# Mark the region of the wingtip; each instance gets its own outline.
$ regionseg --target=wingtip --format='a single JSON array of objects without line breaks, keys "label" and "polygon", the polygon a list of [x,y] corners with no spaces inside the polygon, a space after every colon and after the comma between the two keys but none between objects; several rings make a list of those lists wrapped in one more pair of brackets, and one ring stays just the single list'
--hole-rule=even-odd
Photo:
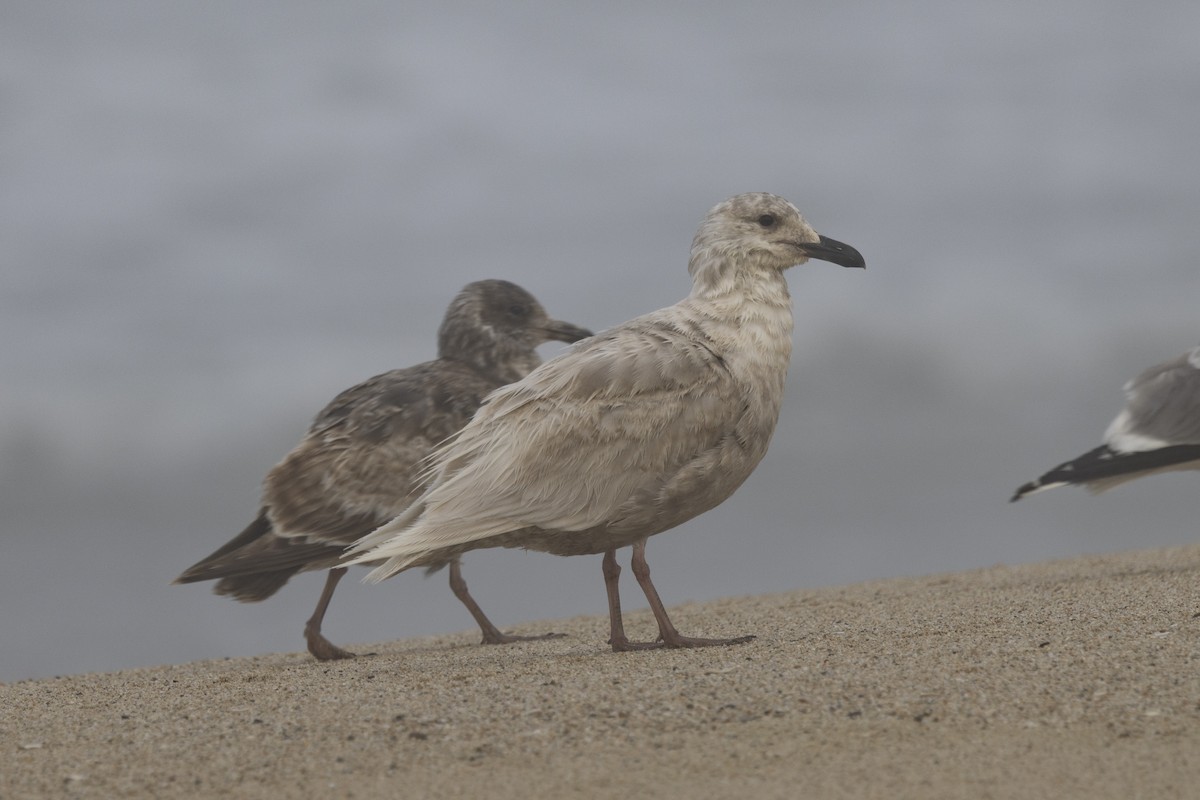
[{"label": "wingtip", "polygon": [[346,548],[346,557],[353,556],[353,559],[343,560],[344,564],[363,563],[378,559],[366,558],[367,553],[377,549],[385,544],[402,531],[408,528],[424,509],[424,503],[419,500],[411,505],[407,510],[375,529]]},{"label": "wingtip", "polygon": [[185,585],[202,581],[206,579],[203,575],[197,574],[195,565],[174,578],[169,585]]},{"label": "wingtip", "polygon": [[390,575],[385,573],[386,565],[372,570],[362,578],[362,583],[367,584],[376,584],[380,583]]},{"label": "wingtip", "polygon": [[1036,490],[1037,486],[1036,482],[1030,482],[1019,486],[1010,498],[1009,502],[1014,503],[1018,501],[1028,494]]},{"label": "wingtip", "polygon": [[373,584],[377,584],[397,574],[405,569],[407,565],[403,563],[400,558],[391,558],[381,565],[372,570],[363,579],[363,583]]},{"label": "wingtip", "polygon": [[[366,565],[379,562],[381,558],[388,558],[378,554],[379,549],[391,538],[391,534],[387,533],[372,540],[383,529],[377,529],[374,533],[347,548],[340,562],[340,566]],[[363,583],[378,583],[391,575],[378,575],[390,562],[390,561],[374,569],[363,578]]]},{"label": "wingtip", "polygon": [[1054,480],[1042,482],[1048,476],[1043,476],[1043,478],[1029,482],[1019,487],[1010,499],[1010,502],[1015,502],[1029,495],[1042,492],[1051,489],[1067,485],[1067,482]]}]

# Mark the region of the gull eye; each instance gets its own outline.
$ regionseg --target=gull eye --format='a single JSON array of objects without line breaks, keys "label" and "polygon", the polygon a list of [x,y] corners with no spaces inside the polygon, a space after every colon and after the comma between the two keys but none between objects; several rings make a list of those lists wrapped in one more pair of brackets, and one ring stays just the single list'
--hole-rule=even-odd
[{"label": "gull eye", "polygon": [[529,315],[529,308],[522,304],[514,303],[508,307],[508,313],[514,317],[523,317]]},{"label": "gull eye", "polygon": [[775,216],[771,214],[762,214],[757,219],[758,224],[766,230],[775,226],[777,222],[777,220]]}]

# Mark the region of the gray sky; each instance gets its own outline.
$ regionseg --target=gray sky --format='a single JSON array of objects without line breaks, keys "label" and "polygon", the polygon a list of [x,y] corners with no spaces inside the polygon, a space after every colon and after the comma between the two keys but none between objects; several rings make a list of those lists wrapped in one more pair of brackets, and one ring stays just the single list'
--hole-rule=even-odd
[{"label": "gray sky", "polygon": [[[1016,485],[1099,443],[1130,376],[1199,342],[1196,314],[1200,157],[1200,8],[1194,4],[877,2],[609,4],[566,11],[551,2],[457,4],[456,12],[401,3],[7,2],[0,16],[0,240],[4,241],[0,330],[0,680],[299,648],[322,578],[304,575],[264,604],[246,606],[168,581],[253,519],[260,479],[336,392],[370,375],[430,358],[444,305],[465,282],[489,276],[518,281],[555,315],[598,330],[685,295],[687,246],[704,212],[732,193],[771,190],[794,201],[819,231],[857,246],[869,261],[865,274],[813,262],[789,273],[798,322],[789,391],[772,450],[750,482],[724,506],[649,544],[656,583],[668,603],[1194,541],[1195,475],[1160,476],[1096,498],[1066,488],[1008,506]],[[605,611],[599,560],[489,550],[465,561],[473,591],[497,624]],[[339,645],[472,627],[440,577],[409,575],[370,588],[343,581],[324,630]],[[635,584],[625,582],[626,607],[643,605]]]}]

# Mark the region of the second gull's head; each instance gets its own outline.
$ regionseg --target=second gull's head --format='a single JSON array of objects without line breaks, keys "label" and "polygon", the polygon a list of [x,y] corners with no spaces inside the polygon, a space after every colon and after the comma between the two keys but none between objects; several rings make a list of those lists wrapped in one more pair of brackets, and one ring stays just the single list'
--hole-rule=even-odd
[{"label": "second gull's head", "polygon": [[516,381],[540,363],[534,348],[548,341],[574,342],[592,335],[591,331],[550,317],[540,303],[525,289],[508,281],[491,279],[474,282],[465,286],[449,305],[438,334],[438,357],[470,364],[482,372],[507,382]]}]

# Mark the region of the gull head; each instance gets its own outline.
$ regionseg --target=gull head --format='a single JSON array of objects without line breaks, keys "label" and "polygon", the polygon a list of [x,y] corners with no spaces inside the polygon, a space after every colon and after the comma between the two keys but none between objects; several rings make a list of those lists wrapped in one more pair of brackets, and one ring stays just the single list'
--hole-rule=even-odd
[{"label": "gull head", "polygon": [[498,372],[509,381],[518,379],[540,362],[534,354],[536,346],[552,340],[570,343],[591,336],[592,332],[584,328],[550,317],[540,303],[525,289],[508,281],[492,279],[473,282],[464,287],[450,304],[438,332],[438,347],[439,357],[473,364],[487,373]]},{"label": "gull head", "polygon": [[780,271],[815,258],[848,267],[865,268],[865,261],[854,247],[818,234],[787,199],[768,193],[748,193],[735,196],[715,206],[706,216],[693,240],[689,270],[695,282],[714,284],[732,278],[731,272]]}]

